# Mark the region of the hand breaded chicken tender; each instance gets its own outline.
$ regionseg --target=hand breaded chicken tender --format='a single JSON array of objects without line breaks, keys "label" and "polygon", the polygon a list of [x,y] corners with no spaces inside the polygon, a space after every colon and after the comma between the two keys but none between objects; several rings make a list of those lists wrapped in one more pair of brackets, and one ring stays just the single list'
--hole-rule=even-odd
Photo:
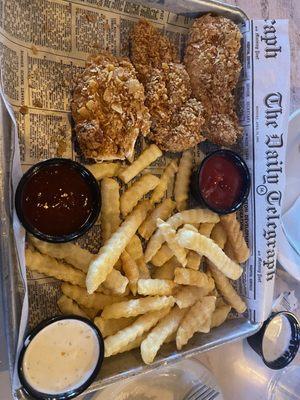
[{"label": "hand breaded chicken tender", "polygon": [[150,112],[152,123],[149,138],[155,142],[161,149],[173,152],[180,152],[195,146],[204,139],[201,133],[202,128],[205,121],[203,115],[204,111],[200,102],[194,98],[191,98],[191,89],[189,76],[183,64],[171,62],[174,58],[173,53],[172,46],[168,39],[163,37],[155,28],[145,21],[140,21],[135,27],[132,36],[132,61],[138,71],[145,86],[146,98],[145,103]]},{"label": "hand breaded chicken tender", "polygon": [[150,127],[150,115],[144,104],[145,97],[143,85],[138,81],[134,67],[128,59],[116,57],[106,53],[102,53],[87,60],[86,67],[79,79],[74,91],[71,106],[72,115],[75,122],[76,136],[82,152],[85,157],[97,160],[119,159],[130,158],[134,149],[135,142],[139,134],[147,135]]},{"label": "hand breaded chicken tender", "polygon": [[195,99],[190,99],[177,111],[179,112],[173,114],[169,124],[161,124],[152,129],[148,137],[153,140],[161,149],[172,152],[181,152],[193,147],[205,139],[205,138],[201,133],[201,129],[204,123],[203,110],[202,104]]},{"label": "hand breaded chicken tender", "polygon": [[158,30],[146,20],[142,19],[134,26],[131,37],[131,60],[137,71],[139,80],[143,83],[147,81],[149,76],[154,68],[160,69],[163,63],[168,63],[178,61],[176,58],[176,52],[173,46],[167,37],[162,36]]},{"label": "hand breaded chicken tender", "polygon": [[145,104],[146,104],[151,115],[152,123],[152,127],[155,127],[163,121],[169,123],[175,111],[182,107],[185,102],[191,97],[191,89],[189,76],[185,68],[182,64],[170,63],[163,63],[160,69],[153,69],[148,78],[148,80],[145,86],[146,96]]},{"label": "hand breaded chicken tender", "polygon": [[185,65],[191,81],[192,93],[204,106],[206,123],[204,127],[205,135],[208,139],[215,143],[228,146],[234,144],[241,135],[242,131],[238,123],[238,119],[235,110],[233,92],[235,88],[240,74],[241,66],[238,56],[242,36],[237,26],[229,19],[219,16],[214,16],[207,14],[195,20],[189,34],[188,42],[184,60]]}]

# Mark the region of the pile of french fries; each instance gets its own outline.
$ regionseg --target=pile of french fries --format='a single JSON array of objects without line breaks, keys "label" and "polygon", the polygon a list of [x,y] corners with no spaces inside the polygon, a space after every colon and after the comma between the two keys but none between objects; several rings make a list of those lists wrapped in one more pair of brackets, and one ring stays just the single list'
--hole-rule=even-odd
[{"label": "pile of french fries", "polygon": [[[63,281],[61,288],[62,292],[58,305],[62,313],[79,315],[93,319],[105,339],[105,358],[139,347],[143,361],[148,364],[152,362],[163,344],[175,340],[178,351],[189,341],[196,332],[206,333],[224,322],[232,308],[242,314],[247,307],[229,281],[239,279],[242,273],[241,263],[245,262],[249,256],[249,251],[235,214],[220,216],[207,209],[187,209],[189,197],[189,186],[193,163],[193,157],[190,151],[184,152],[178,164],[176,160],[171,160],[160,177],[142,171],[163,155],[157,145],[150,145],[131,165],[125,168],[117,163],[103,163],[87,167],[101,183],[102,206],[100,218],[103,244],[97,256],[73,243],[52,244],[30,237],[26,252],[27,268]],[[166,193],[174,193],[170,198],[166,197]]]}]

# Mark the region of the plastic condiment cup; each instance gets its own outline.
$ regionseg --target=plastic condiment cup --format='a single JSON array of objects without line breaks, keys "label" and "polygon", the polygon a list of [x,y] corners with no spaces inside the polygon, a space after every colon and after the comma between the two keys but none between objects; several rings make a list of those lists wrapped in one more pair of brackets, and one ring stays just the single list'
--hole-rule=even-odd
[{"label": "plastic condiment cup", "polygon": [[[26,393],[32,396],[36,399],[51,400],[64,400],[71,399],[77,396],[87,389],[100,371],[104,355],[104,344],[102,335],[94,323],[87,319],[77,316],[63,316],[53,317],[42,322],[28,334],[24,341],[24,345],[20,353],[18,361],[18,372],[20,381]],[[80,376],[83,372],[84,368],[89,368],[86,372],[86,376]],[[60,367],[59,378],[57,376],[56,368]],[[62,386],[62,381],[66,388],[58,389],[59,385]],[[41,388],[45,388],[47,384],[49,393]],[[51,383],[51,375],[55,378]],[[89,360],[91,365],[86,365]]]},{"label": "plastic condiment cup", "polygon": [[277,313],[273,313],[264,323],[261,329],[254,335],[247,338],[248,343],[256,353],[260,356],[267,367],[275,370],[282,369],[292,362],[298,351],[300,343],[300,325],[296,316],[290,312],[282,311]]},{"label": "plastic condiment cup", "polygon": [[[15,196],[15,206],[18,217],[25,229],[37,238],[45,241],[58,243],[71,241],[81,236],[89,230],[97,220],[101,206],[101,201],[99,185],[93,174],[82,165],[70,159],[58,158],[52,158],[33,165],[22,177],[18,185]],[[55,167],[64,171],[61,175],[57,174],[57,179],[51,178],[55,185],[60,185],[59,192],[60,196],[54,197],[60,199],[59,207],[60,208],[55,217],[48,218],[53,225],[67,230],[60,233],[43,231],[39,226],[42,217],[38,217],[36,224],[26,213],[26,208],[24,208],[24,201],[28,201],[25,196],[29,184],[34,190],[37,186],[35,182],[42,173],[46,173],[50,171],[54,171]],[[74,217],[78,218],[79,213],[84,207],[77,205],[81,199],[79,196],[82,195],[82,203],[86,198],[80,191],[83,187],[89,192],[89,207],[82,219],[68,230],[66,228],[66,224],[71,222],[72,218],[63,218],[63,212],[64,210],[63,205],[65,205],[66,215],[70,216],[67,212],[67,208],[72,204]],[[68,175],[62,176],[68,172],[71,173],[74,180],[77,178],[80,184],[80,188],[71,192],[76,198],[74,197],[73,203],[67,203],[66,196],[70,193],[65,193],[66,189],[65,185],[68,183]],[[35,192],[31,206],[34,213],[38,206],[40,211],[49,212],[44,208],[49,208],[47,202],[39,204],[38,197]],[[51,187],[45,181],[45,185],[41,185],[41,189],[39,195],[43,196],[52,195]],[[56,204],[52,204],[52,214],[56,209]],[[76,206],[80,208],[76,214]],[[37,204],[35,208],[32,203]],[[73,181],[73,187],[75,186]]]},{"label": "plastic condiment cup", "polygon": [[[242,206],[247,199],[249,194],[250,189],[251,181],[249,170],[245,162],[241,156],[237,153],[230,150],[225,149],[221,149],[210,153],[205,157],[201,163],[192,176],[191,183],[191,192],[194,198],[201,204],[213,211],[221,215],[223,215],[235,212]],[[239,172],[241,180],[241,189],[239,194],[236,199],[230,207],[222,208],[212,205],[205,197],[201,190],[201,173],[205,167],[208,161],[209,161],[216,156],[220,156],[231,161],[231,162],[236,169]],[[230,178],[230,176],[226,176],[226,178]]]}]

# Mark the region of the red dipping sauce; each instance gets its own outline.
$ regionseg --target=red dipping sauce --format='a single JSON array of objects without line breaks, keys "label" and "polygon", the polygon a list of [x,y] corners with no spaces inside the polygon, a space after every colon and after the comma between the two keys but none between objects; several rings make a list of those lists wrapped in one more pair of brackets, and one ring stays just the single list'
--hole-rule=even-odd
[{"label": "red dipping sauce", "polygon": [[224,154],[215,154],[208,158],[202,165],[199,175],[199,187],[202,198],[207,204],[209,206],[215,209],[223,210],[227,210],[231,208],[240,200],[244,185],[244,179],[243,172],[240,166],[236,163],[232,157]]},{"label": "red dipping sauce", "polygon": [[34,166],[24,175],[19,184],[16,194],[16,208],[18,216],[26,229],[41,239],[56,242],[61,242],[71,240],[82,235],[95,221],[99,213],[100,199],[98,183],[90,173],[81,165],[71,160],[63,159],[51,159]]}]

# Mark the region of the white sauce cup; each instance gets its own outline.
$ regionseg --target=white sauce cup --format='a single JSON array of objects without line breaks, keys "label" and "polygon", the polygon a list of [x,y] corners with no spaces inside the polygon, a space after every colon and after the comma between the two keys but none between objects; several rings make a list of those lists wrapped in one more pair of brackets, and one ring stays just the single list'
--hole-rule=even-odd
[{"label": "white sauce cup", "polygon": [[71,399],[77,396],[87,389],[100,371],[104,355],[104,344],[102,336],[97,327],[88,319],[77,316],[58,316],[46,320],[40,323],[26,338],[18,360],[18,371],[20,381],[25,391],[34,398],[48,400],[52,399],[61,400]]}]

